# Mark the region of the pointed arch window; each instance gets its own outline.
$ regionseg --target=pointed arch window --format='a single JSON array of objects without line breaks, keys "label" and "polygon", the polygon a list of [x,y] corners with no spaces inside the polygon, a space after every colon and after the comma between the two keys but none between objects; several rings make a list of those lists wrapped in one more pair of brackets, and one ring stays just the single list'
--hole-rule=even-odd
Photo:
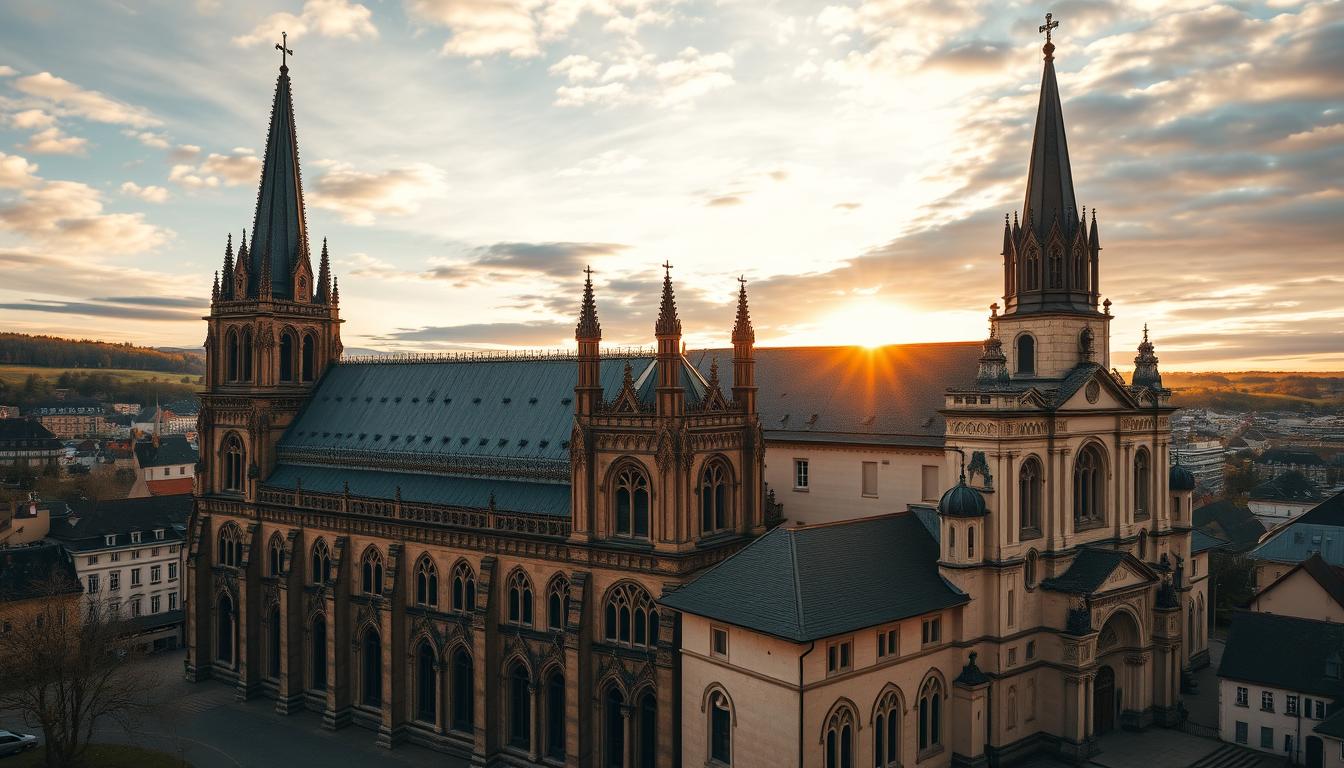
[{"label": "pointed arch window", "polygon": [[1050,247],[1047,261],[1048,273],[1048,287],[1053,289],[1064,288],[1064,283],[1063,273],[1064,267],[1064,255],[1061,247],[1057,244]]},{"label": "pointed arch window", "polygon": [[240,372],[240,380],[244,382],[253,382],[254,349],[252,329],[244,328],[241,334],[238,368]]},{"label": "pointed arch window", "polygon": [[281,382],[290,383],[295,381],[297,346],[296,336],[292,330],[286,329],[281,334],[279,348],[279,378]]},{"label": "pointed arch window", "polygon": [[324,615],[318,614],[312,618],[311,633],[311,649],[310,653],[311,665],[311,686],[314,690],[325,691],[327,687],[327,657],[326,620]]},{"label": "pointed arch window", "polygon": [[361,701],[365,706],[380,707],[382,703],[382,660],[381,639],[376,629],[371,626],[365,630],[361,645],[361,674],[362,692]]},{"label": "pointed arch window", "polygon": [[566,726],[566,702],[565,679],[562,672],[558,668],[552,669],[545,682],[545,754],[556,761],[563,761],[566,754],[565,736]]},{"label": "pointed arch window", "polygon": [[1134,514],[1136,519],[1146,519],[1150,516],[1152,499],[1152,473],[1150,453],[1146,447],[1140,447],[1135,455],[1134,466]]},{"label": "pointed arch window", "polygon": [[508,623],[532,627],[534,612],[532,583],[524,571],[518,569],[513,572],[509,580],[508,595]]},{"label": "pointed arch window", "polygon": [[474,576],[474,572],[468,563],[462,561],[456,565],[453,572],[452,587],[451,609],[456,612],[469,612],[475,609],[476,601],[476,582]]},{"label": "pointed arch window", "polygon": [[231,667],[234,660],[234,650],[236,635],[236,619],[234,613],[233,602],[229,594],[221,594],[216,605],[216,659]]},{"label": "pointed arch window", "polygon": [[301,380],[306,383],[314,381],[315,377],[316,361],[316,337],[311,333],[305,333],[303,337],[301,355]]},{"label": "pointed arch window", "polygon": [[656,645],[659,626],[658,611],[647,591],[632,583],[624,583],[614,587],[609,593],[604,608],[604,636],[607,642],[638,647],[650,647]]},{"label": "pointed arch window", "polygon": [[1077,246],[1073,249],[1072,270],[1072,284],[1074,289],[1085,290],[1087,286],[1087,279],[1084,255],[1083,250],[1081,246]]},{"label": "pointed arch window", "polygon": [[1043,486],[1043,472],[1041,463],[1037,457],[1029,456],[1020,468],[1018,494],[1020,538],[1025,539],[1041,536],[1041,521]]},{"label": "pointed arch window", "polygon": [[237,434],[230,434],[225,438],[222,448],[222,491],[239,493],[244,490],[245,452],[242,441]]},{"label": "pointed arch window", "polygon": [[841,706],[828,718],[825,742],[825,758],[826,768],[853,768],[854,735],[856,719],[852,710],[847,706]]},{"label": "pointed arch window", "polygon": [[547,627],[555,631],[561,631],[565,628],[570,604],[570,585],[568,579],[563,575],[557,575],[551,582],[548,588],[547,609]]},{"label": "pointed arch window", "polygon": [[319,539],[313,547],[310,566],[310,576],[314,584],[324,584],[329,582],[331,575],[331,561],[328,547],[324,539]]},{"label": "pointed arch window", "polygon": [[416,567],[416,603],[423,606],[437,608],[439,603],[439,596],[437,568],[431,558],[425,553],[418,561]]},{"label": "pointed arch window", "polygon": [[240,567],[242,559],[242,531],[235,523],[227,523],[219,530],[218,538],[217,563],[233,568]]},{"label": "pointed arch window", "polygon": [[1035,244],[1028,246],[1023,260],[1025,275],[1024,286],[1027,291],[1039,289],[1040,283],[1040,261],[1039,252]]},{"label": "pointed arch window", "polygon": [[729,504],[729,481],[727,468],[721,460],[713,460],[707,464],[702,474],[699,490],[700,494],[701,522],[702,534],[709,534],[727,529],[730,523]]},{"label": "pointed arch window", "polygon": [[459,647],[453,652],[451,669],[452,679],[452,729],[461,732],[470,732],[474,730],[474,705],[475,701],[474,668],[472,658],[464,648]]},{"label": "pointed arch window", "polygon": [[268,547],[268,575],[272,577],[277,577],[282,576],[284,560],[284,552],[283,543],[278,533],[271,537]]},{"label": "pointed arch window", "polygon": [[730,704],[724,692],[716,690],[710,694],[708,703],[709,753],[711,764],[732,766],[732,714]]},{"label": "pointed arch window", "polygon": [[1083,529],[1100,526],[1105,522],[1104,496],[1105,484],[1105,461],[1099,449],[1095,444],[1089,444],[1081,450],[1075,462],[1073,477],[1073,515],[1076,528]]},{"label": "pointed arch window", "polygon": [[239,380],[240,372],[240,339],[237,329],[230,329],[227,333],[225,347],[226,381],[235,382]]},{"label": "pointed arch window", "polygon": [[628,464],[619,471],[615,478],[614,501],[615,533],[619,536],[645,538],[649,537],[650,497],[648,479],[644,472],[632,464]]},{"label": "pointed arch window", "polygon": [[527,668],[520,662],[515,662],[510,669],[508,677],[509,711],[508,734],[510,746],[523,750],[529,749],[531,745],[531,681]]},{"label": "pointed arch window", "polygon": [[874,729],[874,768],[897,768],[900,764],[899,760],[900,750],[899,746],[900,726],[902,717],[900,701],[895,690],[888,692],[880,698],[873,723]]},{"label": "pointed arch window", "polygon": [[282,649],[282,622],[280,608],[278,603],[273,603],[269,609],[266,622],[267,626],[267,676],[274,679],[279,677],[281,673]]},{"label": "pointed arch window", "polygon": [[383,561],[380,551],[375,547],[371,546],[366,550],[362,560],[362,580],[361,584],[363,593],[370,595],[383,595]]},{"label": "pointed arch window", "polygon": [[941,704],[942,694],[939,679],[930,677],[924,684],[921,689],[918,707],[918,729],[919,749],[921,753],[941,746],[941,735],[942,721]]},{"label": "pointed arch window", "polygon": [[436,723],[438,692],[438,668],[436,655],[432,646],[427,640],[422,639],[416,649],[416,674],[415,709],[416,719],[429,723]]},{"label": "pointed arch window", "polygon": [[1017,373],[1031,375],[1036,372],[1035,338],[1030,334],[1025,333],[1018,336],[1015,342],[1016,350],[1015,349],[1016,369]]}]

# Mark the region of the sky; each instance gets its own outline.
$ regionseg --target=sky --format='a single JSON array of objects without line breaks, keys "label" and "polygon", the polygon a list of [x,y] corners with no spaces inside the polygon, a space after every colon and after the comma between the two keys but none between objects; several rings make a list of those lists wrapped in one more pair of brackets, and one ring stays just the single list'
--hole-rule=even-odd
[{"label": "sky", "polygon": [[221,266],[226,236],[250,227],[283,30],[287,33],[310,238],[327,238],[341,292],[346,349],[399,351],[572,346],[584,266],[593,267],[605,343],[651,344],[663,263],[671,263],[686,340],[692,347],[727,344],[739,275],[747,278],[758,344],[868,344],[983,339],[990,302],[1002,300],[1002,218],[1021,207],[1042,64],[1039,25],[1053,11],[1055,54],[1078,202],[1099,212],[1102,294],[1113,302],[1113,364],[1125,369],[1147,323],[1164,368],[1175,370],[1344,370],[1344,2],[1054,1],[1048,4],[970,0],[268,0],[75,1],[11,0],[0,7],[0,329],[183,347],[202,344],[213,272]]}]

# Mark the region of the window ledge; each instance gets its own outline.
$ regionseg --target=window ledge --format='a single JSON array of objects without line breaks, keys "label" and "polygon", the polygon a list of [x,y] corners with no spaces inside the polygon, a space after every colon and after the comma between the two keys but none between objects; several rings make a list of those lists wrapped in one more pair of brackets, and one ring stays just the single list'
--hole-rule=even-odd
[{"label": "window ledge", "polygon": [[927,759],[940,754],[944,751],[943,745],[939,744],[928,748],[917,753],[917,762],[921,762]]},{"label": "window ledge", "polygon": [[1034,527],[1028,528],[1019,528],[1019,542],[1040,539],[1043,535],[1041,529]]},{"label": "window ledge", "polygon": [[1081,522],[1074,520],[1074,532],[1077,533],[1100,529],[1106,526],[1106,520],[1100,520]]},{"label": "window ledge", "polygon": [[860,495],[864,498],[868,498],[875,499],[879,498],[878,494],[864,493]]},{"label": "window ledge", "polygon": [[791,490],[798,493],[806,493],[810,492],[810,487],[795,487]]}]

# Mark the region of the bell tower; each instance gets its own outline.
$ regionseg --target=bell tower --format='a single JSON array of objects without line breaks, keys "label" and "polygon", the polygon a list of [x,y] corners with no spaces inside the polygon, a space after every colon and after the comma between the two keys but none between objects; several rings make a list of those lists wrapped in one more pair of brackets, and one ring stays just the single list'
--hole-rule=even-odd
[{"label": "bell tower", "polygon": [[200,418],[199,495],[221,494],[253,501],[258,481],[265,478],[275,463],[274,445],[304,403],[326,367],[341,356],[339,292],[331,273],[328,246],[324,239],[316,274],[311,263],[287,60],[280,68],[275,90],[252,230],[243,232],[235,255],[231,233],[226,240],[222,274],[215,277],[206,342],[207,366]]}]

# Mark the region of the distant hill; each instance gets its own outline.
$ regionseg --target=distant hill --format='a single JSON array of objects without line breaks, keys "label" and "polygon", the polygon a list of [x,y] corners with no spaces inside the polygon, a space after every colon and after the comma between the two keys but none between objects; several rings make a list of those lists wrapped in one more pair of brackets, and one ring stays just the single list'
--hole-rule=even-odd
[{"label": "distant hill", "polygon": [[165,350],[84,339],[78,340],[49,336],[36,336],[14,333],[0,333],[0,365],[19,365],[69,369],[123,369],[199,375],[204,373],[205,367],[204,355],[198,350]]},{"label": "distant hill", "polygon": [[1337,372],[1266,372],[1262,371],[1190,373],[1189,372],[1163,372],[1164,384],[1173,390],[1172,404],[1182,407],[1197,407],[1241,411],[1294,411],[1306,413],[1344,413],[1344,374]]}]

